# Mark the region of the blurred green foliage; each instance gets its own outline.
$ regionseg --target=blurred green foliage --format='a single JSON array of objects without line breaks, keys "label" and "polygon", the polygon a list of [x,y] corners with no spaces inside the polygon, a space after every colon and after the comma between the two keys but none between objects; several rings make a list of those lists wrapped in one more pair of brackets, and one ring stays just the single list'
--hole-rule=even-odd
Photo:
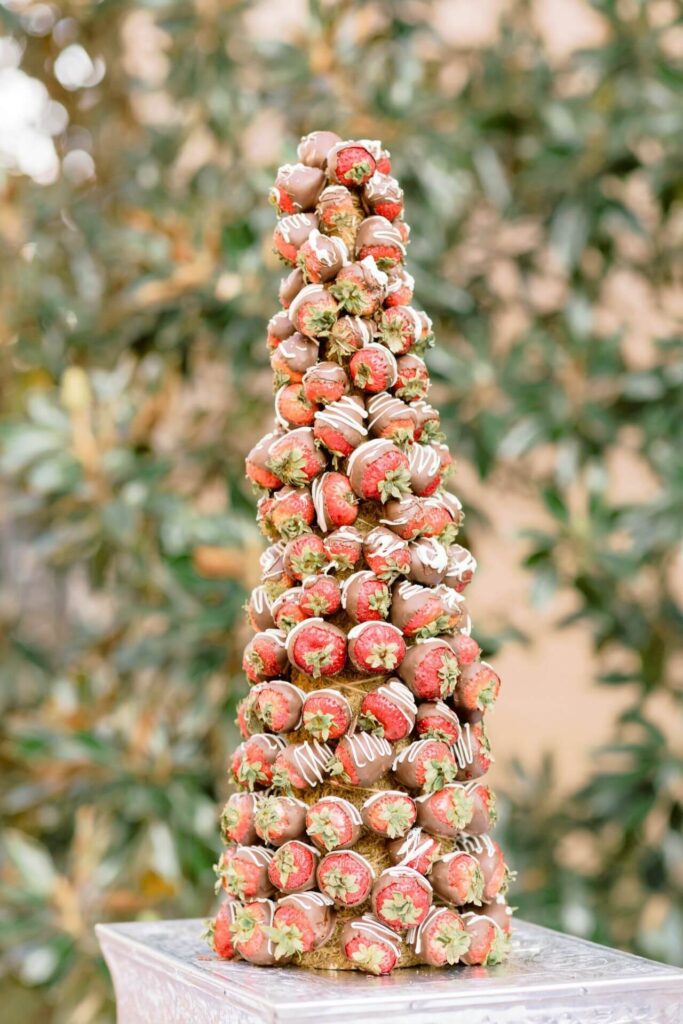
[{"label": "blurred green foliage", "polygon": [[[593,640],[600,683],[623,688],[628,704],[586,787],[568,798],[555,793],[550,760],[538,778],[518,777],[510,784],[502,832],[520,876],[515,896],[527,917],[661,958],[681,960],[681,763],[665,727],[681,714],[674,676],[682,623],[674,572],[683,512],[683,363],[676,319],[674,242],[680,224],[680,35],[674,3],[600,0],[584,11],[594,37],[570,54],[549,36],[542,6],[512,1],[488,39],[469,46],[465,6],[402,0],[390,3],[105,3],[7,4],[0,12],[24,73],[43,81],[69,118],[54,140],[62,171],[49,186],[9,173],[0,182],[0,234],[5,255],[0,289],[3,383],[1,671],[2,675],[0,925],[9,1018],[81,1024],[111,1019],[109,988],[91,932],[95,920],[142,915],[197,915],[210,910],[216,809],[240,679],[241,609],[260,547],[241,458],[271,413],[263,323],[274,310],[278,271],[267,244],[273,216],[263,200],[275,166],[293,154],[297,136],[317,126],[386,141],[406,192],[418,299],[434,318],[440,347],[430,356],[437,402],[456,454],[472,462],[502,502],[510,491],[538,497],[547,526],[529,531],[526,563],[533,598],[541,604],[563,587]],[[615,455],[629,456],[645,484],[636,499],[619,500],[610,491],[608,465]],[[56,62],[68,46],[80,47],[105,70],[74,81]],[[505,624],[483,638],[490,652],[507,636]]]}]

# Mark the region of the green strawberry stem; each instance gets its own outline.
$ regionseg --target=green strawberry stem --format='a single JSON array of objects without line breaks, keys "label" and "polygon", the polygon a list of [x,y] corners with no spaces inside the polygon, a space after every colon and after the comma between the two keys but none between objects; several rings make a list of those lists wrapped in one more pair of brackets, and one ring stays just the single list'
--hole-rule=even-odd
[{"label": "green strawberry stem", "polygon": [[410,474],[408,470],[402,466],[396,469],[387,471],[383,479],[379,482],[378,487],[380,498],[383,503],[387,502],[391,497],[400,498],[410,490]]}]

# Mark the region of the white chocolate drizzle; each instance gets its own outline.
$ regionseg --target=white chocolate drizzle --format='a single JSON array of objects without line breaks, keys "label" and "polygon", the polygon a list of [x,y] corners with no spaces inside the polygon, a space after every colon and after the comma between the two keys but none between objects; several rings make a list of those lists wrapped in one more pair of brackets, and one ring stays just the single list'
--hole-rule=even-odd
[{"label": "white chocolate drizzle", "polygon": [[332,751],[327,744],[323,744],[318,741],[308,741],[291,747],[294,764],[299,773],[309,786],[313,786],[323,781],[326,767],[332,755]]},{"label": "white chocolate drizzle", "polygon": [[346,745],[352,761],[359,770],[370,765],[383,756],[392,755],[392,746],[386,739],[367,733],[358,733],[346,736]]},{"label": "white chocolate drizzle", "polygon": [[374,915],[365,914],[358,920],[353,920],[348,923],[348,927],[371,940],[383,942],[390,946],[397,958],[400,956],[401,948],[401,943],[399,938],[395,932],[375,918]]},{"label": "white chocolate drizzle", "polygon": [[417,711],[417,706],[412,693],[399,679],[392,679],[388,683],[381,686],[374,692],[394,702],[396,706],[410,727],[412,728]]},{"label": "white chocolate drizzle", "polygon": [[341,797],[329,795],[321,798],[315,806],[323,805],[331,802],[340,805],[355,825],[362,825],[362,817],[357,807],[349,801]]},{"label": "white chocolate drizzle", "polygon": [[452,749],[457,761],[458,765],[461,770],[473,762],[473,750],[470,723],[465,723],[462,727],[461,733],[457,741],[452,745]]}]

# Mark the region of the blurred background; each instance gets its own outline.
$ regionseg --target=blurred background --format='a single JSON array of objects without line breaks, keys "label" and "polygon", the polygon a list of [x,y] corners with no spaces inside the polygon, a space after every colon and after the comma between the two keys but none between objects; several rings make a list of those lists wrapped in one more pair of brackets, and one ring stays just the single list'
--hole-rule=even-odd
[{"label": "blurred background", "polygon": [[271,423],[272,406],[264,327],[274,309],[280,270],[269,248],[274,215],[265,198],[277,164],[293,157],[299,135],[317,127],[385,141],[404,188],[417,302],[435,318],[438,346],[429,356],[436,403],[460,466],[454,485],[468,512],[465,536],[481,565],[470,595],[477,636],[505,680],[492,731],[503,811],[499,835],[520,875],[512,899],[528,919],[675,963],[683,959],[681,522],[683,518],[683,297],[674,275],[675,244],[681,238],[682,28],[674,0],[397,0],[383,4],[304,0],[110,2],[3,0],[0,10],[0,325],[3,413],[0,491],[0,729],[0,937],[6,1020],[77,1024],[112,1021],[111,993],[91,930],[97,920],[206,915],[211,909],[218,816],[241,679],[242,604],[259,571],[253,497],[243,478],[243,455]]}]

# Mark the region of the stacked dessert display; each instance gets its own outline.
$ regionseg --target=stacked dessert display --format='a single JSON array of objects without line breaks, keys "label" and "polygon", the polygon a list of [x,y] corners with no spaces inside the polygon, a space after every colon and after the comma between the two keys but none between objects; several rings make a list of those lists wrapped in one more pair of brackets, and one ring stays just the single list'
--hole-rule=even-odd
[{"label": "stacked dessert display", "polygon": [[242,663],[251,690],[239,706],[238,724],[244,738],[229,763],[236,789],[221,814],[224,849],[215,870],[224,899],[208,933],[218,956],[259,965],[288,964],[386,974],[401,966],[496,965],[506,956],[511,912],[504,898],[510,873],[490,831],[495,821],[495,798],[484,779],[492,759],[484,721],[501,684],[472,635],[464,595],[477,563],[457,539],[463,516],[461,503],[445,484],[453,461],[440,431],[439,412],[428,403],[430,380],[423,354],[433,342],[431,319],[412,305],[414,281],[404,266],[409,230],[403,219],[403,192],[391,172],[390,156],[376,140],[343,141],[332,132],[317,131],[300,141],[297,164],[280,167],[271,196],[279,217],[274,234],[274,248],[288,269],[278,292],[282,309],[269,320],[267,339],[274,376],[275,426],[247,455],[247,476],[260,491],[258,522],[270,544],[261,558],[262,582],[251,594],[247,613],[253,632]]}]

